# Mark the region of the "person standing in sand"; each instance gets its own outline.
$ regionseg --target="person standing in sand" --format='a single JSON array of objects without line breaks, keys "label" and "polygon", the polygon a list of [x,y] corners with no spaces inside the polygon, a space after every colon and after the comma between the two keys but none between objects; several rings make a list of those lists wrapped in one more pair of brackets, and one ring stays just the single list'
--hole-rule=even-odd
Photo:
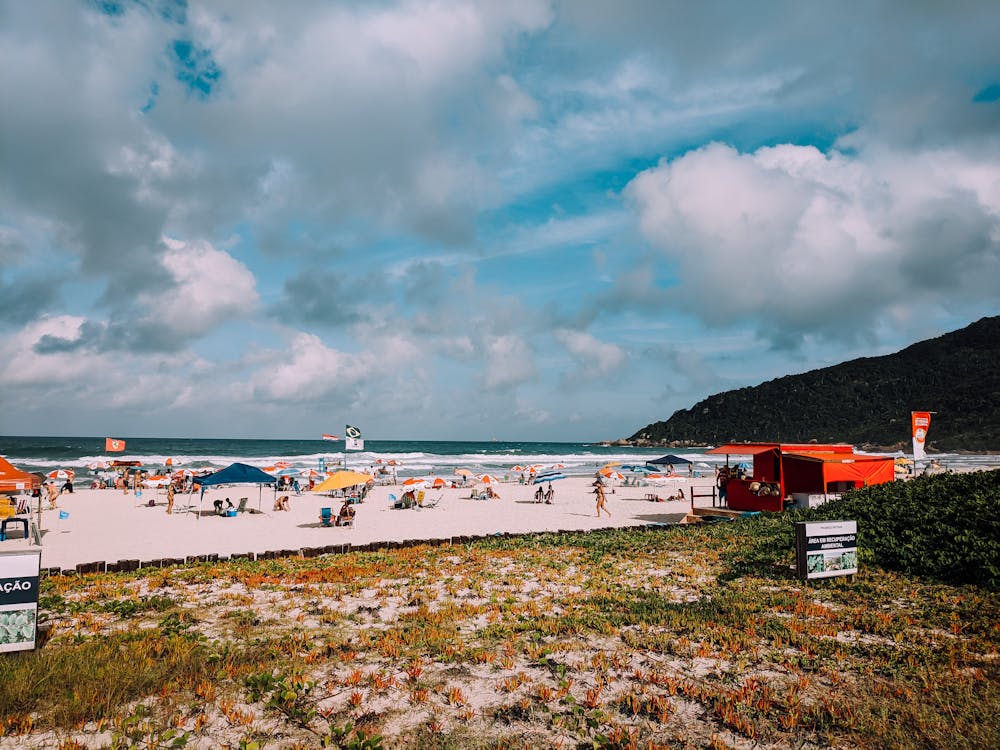
[{"label": "person standing in sand", "polygon": [[606,506],[606,499],[603,484],[601,483],[597,483],[594,491],[596,495],[596,514],[599,519],[602,509],[610,517],[611,515]]},{"label": "person standing in sand", "polygon": [[60,492],[56,488],[54,484],[50,482],[45,485],[50,508],[54,509],[58,507],[57,502]]},{"label": "person standing in sand", "polygon": [[172,481],[167,485],[167,505],[166,514],[172,514],[172,509],[174,504],[175,494],[175,487]]}]

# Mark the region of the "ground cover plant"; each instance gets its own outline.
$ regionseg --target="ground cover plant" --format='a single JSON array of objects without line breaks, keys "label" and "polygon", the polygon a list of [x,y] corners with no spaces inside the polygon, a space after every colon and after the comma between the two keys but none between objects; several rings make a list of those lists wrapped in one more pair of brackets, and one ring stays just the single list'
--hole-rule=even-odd
[{"label": "ground cover plant", "polygon": [[0,659],[0,748],[498,748],[846,748],[1000,747],[998,654],[1000,607],[995,591],[985,586],[949,584],[864,563],[855,579],[805,583],[794,578],[791,516],[764,516],[726,524],[489,539],[465,545],[250,562],[243,560],[128,573],[48,578],[41,602],[53,629],[43,649]]}]

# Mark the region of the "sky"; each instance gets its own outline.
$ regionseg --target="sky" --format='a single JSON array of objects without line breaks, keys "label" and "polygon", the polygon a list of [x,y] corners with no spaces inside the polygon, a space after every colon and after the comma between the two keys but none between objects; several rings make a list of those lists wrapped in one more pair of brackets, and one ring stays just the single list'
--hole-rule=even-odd
[{"label": "sky", "polygon": [[0,0],[0,434],[312,438],[356,424],[368,439],[592,441],[625,437],[709,395],[860,357],[885,354],[1000,312],[1000,14],[993,2],[699,2],[558,0],[329,2],[130,0]]}]

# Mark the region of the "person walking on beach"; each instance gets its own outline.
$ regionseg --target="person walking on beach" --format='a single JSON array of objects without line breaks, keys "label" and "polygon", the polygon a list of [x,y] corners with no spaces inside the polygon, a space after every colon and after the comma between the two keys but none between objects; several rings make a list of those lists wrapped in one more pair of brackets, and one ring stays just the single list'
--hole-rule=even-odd
[{"label": "person walking on beach", "polygon": [[166,514],[172,514],[172,509],[174,504],[175,494],[175,487],[172,481],[167,485],[167,505]]},{"label": "person walking on beach", "polygon": [[606,506],[606,499],[603,484],[601,483],[597,483],[594,491],[596,495],[596,514],[599,519],[602,509],[610,517],[611,515]]}]

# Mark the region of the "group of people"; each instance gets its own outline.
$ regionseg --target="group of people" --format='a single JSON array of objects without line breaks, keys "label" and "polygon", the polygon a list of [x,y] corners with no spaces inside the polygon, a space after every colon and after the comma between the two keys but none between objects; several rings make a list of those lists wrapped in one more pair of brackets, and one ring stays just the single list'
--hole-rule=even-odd
[{"label": "group of people", "polygon": [[544,499],[544,504],[551,504],[554,498],[554,490],[550,481],[547,490],[543,490],[542,484],[539,484],[534,494],[535,503],[542,503]]}]

